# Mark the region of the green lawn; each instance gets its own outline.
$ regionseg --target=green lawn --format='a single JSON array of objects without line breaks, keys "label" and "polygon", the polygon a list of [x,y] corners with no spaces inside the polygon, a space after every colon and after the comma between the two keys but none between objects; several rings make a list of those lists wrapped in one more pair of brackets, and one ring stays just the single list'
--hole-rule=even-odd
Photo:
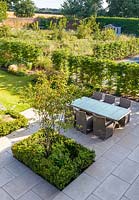
[{"label": "green lawn", "polygon": [[30,107],[29,106],[29,105],[21,103],[21,99],[19,93],[23,89],[25,85],[26,87],[31,80],[32,79],[28,76],[17,76],[4,71],[0,70],[0,103],[8,109],[14,108],[15,111],[19,112],[24,110]]}]

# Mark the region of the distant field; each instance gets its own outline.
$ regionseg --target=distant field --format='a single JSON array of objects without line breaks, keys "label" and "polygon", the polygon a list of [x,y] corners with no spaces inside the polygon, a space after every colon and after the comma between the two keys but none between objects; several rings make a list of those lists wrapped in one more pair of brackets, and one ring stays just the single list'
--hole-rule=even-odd
[{"label": "distant field", "polygon": [[[48,14],[43,14],[37,13],[32,17],[35,18],[42,16],[46,18],[55,17],[62,17],[62,15]],[[16,18],[16,15],[15,17],[14,12],[7,12],[8,14],[8,18]]]}]

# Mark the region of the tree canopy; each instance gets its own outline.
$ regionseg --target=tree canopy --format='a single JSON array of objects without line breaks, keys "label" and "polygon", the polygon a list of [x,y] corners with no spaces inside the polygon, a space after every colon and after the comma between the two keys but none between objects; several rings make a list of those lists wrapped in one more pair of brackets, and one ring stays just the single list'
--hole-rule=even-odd
[{"label": "tree canopy", "polygon": [[19,0],[21,1],[17,1],[14,5],[14,12],[16,16],[21,17],[32,17],[34,15],[35,9],[35,5],[33,1],[31,0]]},{"label": "tree canopy", "polygon": [[1,21],[7,17],[7,6],[6,2],[0,1],[0,21]]},{"label": "tree canopy", "polygon": [[96,15],[98,11],[102,6],[102,0],[67,0],[63,3],[62,7],[62,11],[64,15],[68,15],[75,16],[82,18],[88,17],[92,15]]},{"label": "tree canopy", "polygon": [[123,1],[119,0],[106,0],[108,4],[108,15],[111,16],[127,17],[139,17],[139,0],[121,0]]}]

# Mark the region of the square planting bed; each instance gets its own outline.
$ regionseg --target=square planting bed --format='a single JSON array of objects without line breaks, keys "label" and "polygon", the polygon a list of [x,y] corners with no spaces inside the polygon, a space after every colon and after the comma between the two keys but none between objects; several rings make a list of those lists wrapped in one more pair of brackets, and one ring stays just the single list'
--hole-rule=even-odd
[{"label": "square planting bed", "polygon": [[20,128],[27,126],[28,122],[28,120],[22,115],[13,111],[3,110],[1,111],[0,112],[0,137],[3,136],[7,135],[14,131],[19,129]]},{"label": "square planting bed", "polygon": [[15,158],[22,162],[29,167],[35,172],[54,185],[59,189],[61,190],[66,186],[78,176],[89,166],[94,162],[95,156],[95,152],[90,150],[89,150],[81,145],[76,143],[73,139],[66,138],[66,137],[59,134],[55,134],[55,135],[51,137],[51,141],[52,145],[48,155],[48,153],[46,153],[46,137],[42,130],[25,139],[17,143],[12,146],[12,151]]}]

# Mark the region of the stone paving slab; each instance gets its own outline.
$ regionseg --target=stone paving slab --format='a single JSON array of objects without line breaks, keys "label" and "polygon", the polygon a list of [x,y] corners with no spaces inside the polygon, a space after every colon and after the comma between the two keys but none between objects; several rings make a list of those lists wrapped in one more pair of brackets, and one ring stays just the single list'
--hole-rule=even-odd
[{"label": "stone paving slab", "polygon": [[34,112],[32,108],[22,113],[29,118],[30,122],[28,128],[18,130],[7,136],[0,138],[0,200],[75,200],[139,200],[139,129],[139,103],[132,102],[132,107],[131,122],[126,127],[115,130],[115,132],[113,136],[105,141],[100,140],[91,133],[87,135],[85,135],[74,129],[69,130],[63,134],[69,137],[74,138],[77,142],[82,144],[88,148],[96,150],[96,162],[92,165],[76,179],[72,182],[62,191],[59,190],[37,175],[28,168],[13,157],[10,148],[12,144],[27,137],[38,130],[40,126],[39,119]]},{"label": "stone paving slab", "polygon": [[85,173],[82,173],[81,175],[66,187],[66,188],[62,191],[74,200],[85,200],[96,188],[99,184],[99,181],[98,181],[94,178],[90,176]]},{"label": "stone paving slab", "polygon": [[126,193],[125,196],[131,200],[138,200],[139,198],[139,176],[136,180]]},{"label": "stone paving slab", "polygon": [[97,190],[93,193],[101,199],[104,200],[119,200],[129,187],[129,184],[116,177],[112,175],[110,175],[97,189]]}]

